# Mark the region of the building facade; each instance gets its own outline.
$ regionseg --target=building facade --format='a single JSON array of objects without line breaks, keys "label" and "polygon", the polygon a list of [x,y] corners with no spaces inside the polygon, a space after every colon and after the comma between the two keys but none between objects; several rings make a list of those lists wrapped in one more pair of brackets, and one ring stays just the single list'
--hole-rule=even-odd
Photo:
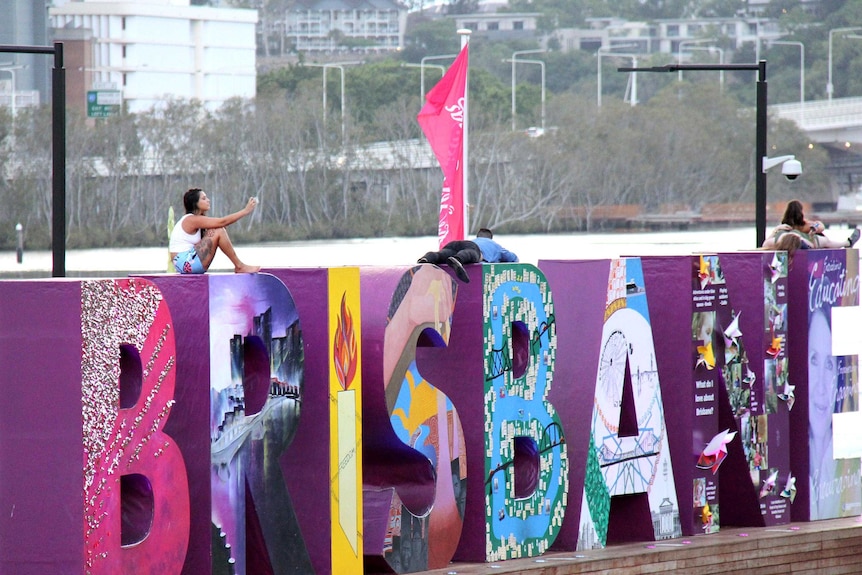
[{"label": "building facade", "polygon": [[[2,53],[0,57],[0,107],[6,107],[15,110],[29,106],[37,106],[51,101],[50,81],[53,56],[32,54]],[[0,44],[19,46],[49,46],[46,0],[0,0]]]},{"label": "building facade", "polygon": [[537,22],[541,14],[535,13],[519,13],[501,12],[483,13],[477,13],[454,16],[457,29],[468,29],[491,40],[500,41],[519,39],[531,39],[537,37]]},{"label": "building facade", "polygon": [[284,12],[284,22],[278,23],[284,28],[284,35],[297,52],[337,52],[344,51],[367,52],[384,52],[401,50],[404,45],[404,36],[407,19],[407,8],[394,0],[297,0],[292,8]]},{"label": "building facade", "polygon": [[[256,58],[255,29],[258,19],[257,11],[253,10],[191,6],[189,0],[85,0],[60,3],[49,9],[50,25],[57,30],[56,36],[70,42],[82,42],[83,46],[71,52],[66,63],[68,86],[82,86],[88,90],[98,88],[120,91],[126,110],[133,113],[148,110],[172,98],[200,100],[207,109],[216,109],[232,97],[254,98],[256,94]],[[73,102],[78,95],[66,94]]]},{"label": "building facade", "polygon": [[688,44],[696,40],[704,44],[710,39],[733,51],[740,49],[745,43],[760,44],[783,37],[777,21],[753,17],[733,17],[728,18],[678,19],[660,19],[650,22],[634,22],[616,18],[601,18],[587,19],[591,27],[582,29],[557,29],[543,39],[545,47],[551,41],[555,42],[562,51],[580,50],[595,51],[602,47],[606,49],[623,48],[628,52],[646,54],[657,53],[678,54],[682,43]]}]

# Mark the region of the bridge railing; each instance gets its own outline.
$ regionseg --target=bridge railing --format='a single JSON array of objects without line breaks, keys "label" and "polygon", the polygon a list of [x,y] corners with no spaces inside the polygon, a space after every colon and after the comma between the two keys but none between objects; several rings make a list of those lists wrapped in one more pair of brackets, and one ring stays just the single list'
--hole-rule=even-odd
[{"label": "bridge railing", "polygon": [[856,97],[828,100],[820,100],[792,103],[779,104],[769,106],[769,110],[780,118],[794,121],[802,129],[808,131],[846,127],[854,127],[862,125],[862,97]]}]

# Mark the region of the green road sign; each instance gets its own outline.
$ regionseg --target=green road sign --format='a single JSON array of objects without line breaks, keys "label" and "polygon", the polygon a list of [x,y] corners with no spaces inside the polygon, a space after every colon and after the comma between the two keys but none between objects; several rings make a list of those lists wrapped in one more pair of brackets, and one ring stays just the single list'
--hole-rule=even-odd
[{"label": "green road sign", "polygon": [[119,115],[122,99],[120,90],[94,90],[87,92],[87,116],[93,118],[104,118]]}]

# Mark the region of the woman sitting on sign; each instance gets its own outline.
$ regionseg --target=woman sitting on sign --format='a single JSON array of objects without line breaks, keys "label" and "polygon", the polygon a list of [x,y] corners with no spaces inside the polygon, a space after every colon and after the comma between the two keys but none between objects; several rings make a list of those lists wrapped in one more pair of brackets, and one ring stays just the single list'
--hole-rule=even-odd
[{"label": "woman sitting on sign", "polygon": [[218,218],[206,216],[210,208],[210,200],[200,188],[191,188],[183,195],[183,202],[186,213],[175,225],[170,237],[169,248],[173,264],[177,272],[183,274],[200,274],[206,272],[213,260],[217,249],[221,249],[234,265],[236,273],[251,273],[259,271],[260,267],[244,264],[237,255],[225,227],[252,213],[257,203],[256,198],[250,198],[245,208],[230,215]]}]

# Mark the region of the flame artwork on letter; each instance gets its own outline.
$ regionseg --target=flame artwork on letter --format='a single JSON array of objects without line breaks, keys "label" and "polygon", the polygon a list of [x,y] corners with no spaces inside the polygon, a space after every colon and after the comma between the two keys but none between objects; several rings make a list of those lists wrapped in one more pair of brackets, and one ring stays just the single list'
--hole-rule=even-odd
[{"label": "flame artwork on letter", "polygon": [[342,297],[338,323],[334,338],[334,360],[337,377],[343,389],[348,390],[355,376],[357,363],[356,359],[357,347],[352,316],[346,302],[346,292]]}]

